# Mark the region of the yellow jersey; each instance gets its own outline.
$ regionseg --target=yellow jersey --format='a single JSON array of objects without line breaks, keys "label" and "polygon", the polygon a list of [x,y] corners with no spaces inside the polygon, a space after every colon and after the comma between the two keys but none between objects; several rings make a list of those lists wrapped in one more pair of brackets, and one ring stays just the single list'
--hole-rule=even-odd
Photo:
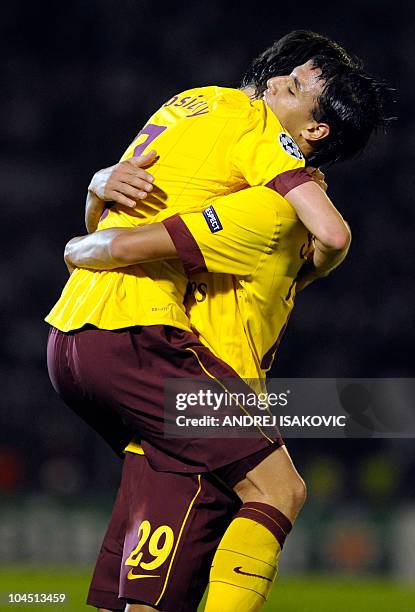
[{"label": "yellow jersey", "polygon": [[192,275],[186,302],[192,327],[202,343],[229,365],[244,379],[263,379],[271,366],[276,351],[294,305],[296,276],[309,252],[311,237],[291,206],[282,196],[264,187],[255,187],[213,200],[205,211],[178,215],[163,221],[177,249],[185,270],[192,270]]},{"label": "yellow jersey", "polygon": [[[99,230],[111,227],[133,227],[146,223],[162,221],[176,214],[203,211],[210,199],[239,191],[249,186],[265,185],[283,195],[296,186],[311,179],[304,169],[304,159],[298,147],[263,100],[253,101],[240,90],[211,86],[186,91],[171,98],[155,113],[126,150],[122,159],[143,154],[147,149],[155,148],[159,156],[151,171],[155,179],[153,192],[133,210],[116,204],[105,212],[99,224]],[[140,325],[167,324],[187,330],[191,328],[183,303],[187,282],[181,262],[165,261],[108,271],[75,270],[64,287],[61,297],[46,318],[47,322],[63,331],[72,331],[88,324],[105,329],[114,329]],[[220,210],[221,204],[218,200],[215,205]]]},{"label": "yellow jersey", "polygon": [[[185,302],[193,332],[210,351],[231,366],[256,392],[265,392],[265,376],[271,366],[294,304],[296,276],[310,249],[311,237],[291,206],[282,196],[264,187],[255,187],[212,200],[205,211],[178,215],[163,221],[176,247],[184,269],[191,274]],[[124,451],[143,454],[138,437],[128,444]]]}]

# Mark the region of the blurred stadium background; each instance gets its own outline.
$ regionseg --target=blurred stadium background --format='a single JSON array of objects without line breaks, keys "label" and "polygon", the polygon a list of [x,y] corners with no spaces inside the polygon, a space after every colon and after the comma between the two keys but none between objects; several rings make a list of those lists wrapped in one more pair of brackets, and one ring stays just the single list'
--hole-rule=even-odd
[{"label": "blurred stadium background", "polygon": [[[114,162],[154,108],[177,91],[192,86],[216,83],[235,87],[251,59],[287,31],[304,27],[328,34],[365,59],[368,67],[398,90],[398,100],[391,112],[399,117],[386,138],[381,135],[362,158],[327,172],[330,192],[355,232],[349,261],[334,276],[309,289],[299,300],[273,370],[274,377],[413,377],[414,318],[414,160],[415,4],[350,0],[346,5],[269,2],[196,2],[186,5],[136,0],[96,0],[40,4],[17,0],[2,6],[3,80],[0,177],[2,204],[0,211],[5,253],[0,289],[2,304],[0,451],[0,610],[12,609],[4,598],[6,592],[67,592],[70,610],[82,609],[89,576],[119,480],[120,464],[103,443],[60,403],[51,389],[45,366],[46,325],[42,321],[64,283],[67,274],[62,260],[63,245],[71,236],[83,233],[83,205],[86,188],[93,171]],[[309,485],[309,500],[282,558],[280,586],[266,610],[331,612],[352,611],[415,611],[415,446],[413,440],[290,440],[290,450]]]}]

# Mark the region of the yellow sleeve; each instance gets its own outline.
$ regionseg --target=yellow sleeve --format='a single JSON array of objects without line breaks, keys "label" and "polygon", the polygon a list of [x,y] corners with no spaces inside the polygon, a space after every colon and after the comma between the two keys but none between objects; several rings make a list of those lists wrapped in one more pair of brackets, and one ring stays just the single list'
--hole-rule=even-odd
[{"label": "yellow sleeve", "polygon": [[293,188],[312,179],[305,170],[305,160],[299,147],[293,139],[284,129],[273,113],[262,102],[263,106],[256,108],[251,118],[250,124],[237,140],[234,145],[232,153],[232,162],[237,172],[241,174],[249,185],[253,186],[260,185],[265,185],[277,191],[280,195],[284,196]]},{"label": "yellow sleeve", "polygon": [[230,195],[217,198],[204,211],[173,216],[163,222],[172,239],[185,270],[189,276],[198,272],[226,273],[236,275],[245,276],[253,273],[264,254],[268,254],[276,247],[279,228],[279,219],[277,207],[279,195],[264,187],[257,187],[243,190]]}]

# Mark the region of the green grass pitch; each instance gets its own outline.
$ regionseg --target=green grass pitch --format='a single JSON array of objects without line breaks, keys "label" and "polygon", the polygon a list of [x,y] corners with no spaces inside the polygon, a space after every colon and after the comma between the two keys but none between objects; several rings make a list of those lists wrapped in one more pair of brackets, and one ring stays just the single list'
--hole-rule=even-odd
[{"label": "green grass pitch", "polygon": [[[343,579],[327,576],[307,576],[302,578],[281,578],[274,589],[263,611],[270,612],[415,612],[415,588],[405,587],[386,579]],[[93,610],[84,604],[90,576],[89,570],[65,569],[16,567],[0,567],[0,611],[40,609],[67,612],[78,612],[82,610]],[[18,593],[67,593],[67,600],[65,604],[30,605],[26,604],[8,604],[7,594],[11,592]]]}]

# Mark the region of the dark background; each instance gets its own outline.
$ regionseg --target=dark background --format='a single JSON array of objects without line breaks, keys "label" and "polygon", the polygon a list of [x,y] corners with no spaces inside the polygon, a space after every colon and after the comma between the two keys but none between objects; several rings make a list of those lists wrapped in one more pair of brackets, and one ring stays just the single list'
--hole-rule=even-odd
[{"label": "dark background", "polygon": [[[366,68],[398,90],[389,114],[398,116],[386,136],[380,133],[363,156],[327,172],[330,195],[352,227],[353,243],[349,258],[339,271],[301,294],[273,370],[273,376],[364,377],[413,377],[414,320],[413,316],[415,252],[413,246],[414,206],[414,154],[415,4],[394,2],[303,3],[299,2],[225,2],[161,3],[126,0],[94,0],[65,3],[30,3],[17,0],[2,5],[2,83],[0,136],[2,143],[0,176],[2,241],[5,251],[0,289],[2,301],[0,456],[0,490],[5,498],[38,492],[67,499],[95,492],[110,501],[118,480],[119,464],[102,442],[56,398],[48,380],[45,364],[46,325],[42,320],[56,300],[67,276],[62,257],[65,241],[84,232],[83,209],[87,185],[94,170],[114,163],[154,109],[176,92],[196,85],[217,84],[236,87],[249,62],[273,41],[292,29],[307,28],[329,35],[365,60]],[[352,499],[388,507],[414,496],[412,472],[414,459],[413,440],[312,441],[290,441],[291,452],[305,476],[322,457],[337,466],[335,496],[339,504]],[[374,491],[370,478],[361,480],[361,471],[368,461],[379,461],[385,482]]]}]

